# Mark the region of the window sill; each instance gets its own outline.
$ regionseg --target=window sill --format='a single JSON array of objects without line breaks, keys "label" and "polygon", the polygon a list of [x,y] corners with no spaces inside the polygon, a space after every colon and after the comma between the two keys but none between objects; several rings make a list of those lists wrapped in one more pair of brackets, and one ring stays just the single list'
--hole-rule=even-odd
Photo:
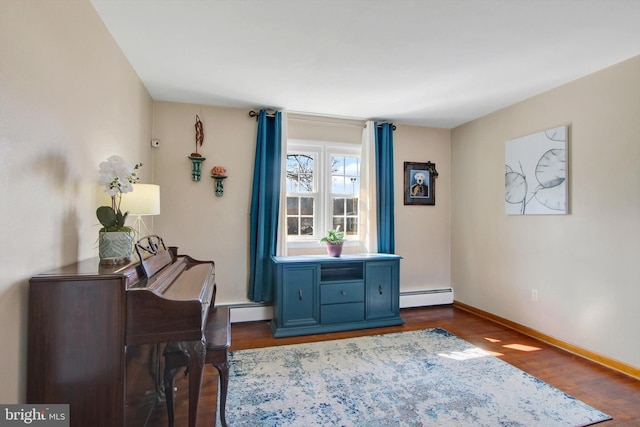
[{"label": "window sill", "polygon": [[[295,249],[310,248],[321,248],[327,245],[326,243],[320,242],[316,240],[308,241],[291,241],[287,242],[287,247]],[[344,248],[358,247],[360,243],[359,241],[345,241],[343,245]]]}]

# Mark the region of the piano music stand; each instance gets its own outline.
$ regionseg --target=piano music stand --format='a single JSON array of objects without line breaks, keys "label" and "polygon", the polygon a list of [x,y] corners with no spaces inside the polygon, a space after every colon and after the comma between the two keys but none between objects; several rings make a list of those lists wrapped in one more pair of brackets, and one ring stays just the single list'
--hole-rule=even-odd
[{"label": "piano music stand", "polygon": [[[205,364],[211,363],[218,371],[219,375],[220,399],[218,403],[220,408],[220,419],[223,427],[227,427],[225,411],[229,376],[228,349],[231,343],[229,307],[211,307],[205,330],[206,344],[206,351]],[[188,363],[187,357],[179,348],[177,343],[169,343],[164,352],[165,363],[164,378],[164,385],[169,427],[174,427],[174,387],[175,377],[180,370],[187,367]]]}]

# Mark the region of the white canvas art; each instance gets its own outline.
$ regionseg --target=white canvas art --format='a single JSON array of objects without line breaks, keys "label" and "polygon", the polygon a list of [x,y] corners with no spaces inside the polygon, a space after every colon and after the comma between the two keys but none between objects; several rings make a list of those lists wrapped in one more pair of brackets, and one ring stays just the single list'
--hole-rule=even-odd
[{"label": "white canvas art", "polygon": [[546,214],[568,214],[567,138],[568,134],[567,125],[514,139],[506,142],[505,151],[505,213],[511,215]]}]

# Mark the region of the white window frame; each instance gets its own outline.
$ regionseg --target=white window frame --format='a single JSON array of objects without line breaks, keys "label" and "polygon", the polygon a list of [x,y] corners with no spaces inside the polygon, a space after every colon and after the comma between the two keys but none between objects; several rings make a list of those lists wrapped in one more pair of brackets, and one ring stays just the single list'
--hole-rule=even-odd
[{"label": "white window frame", "polygon": [[[287,144],[287,154],[312,154],[317,156],[314,164],[315,170],[314,193],[303,193],[302,197],[317,195],[316,200],[315,213],[314,234],[305,236],[290,236],[284,231],[288,246],[294,248],[317,247],[320,239],[325,235],[327,230],[332,228],[332,205],[331,182],[332,176],[329,167],[332,156],[352,156],[359,157],[362,163],[361,144],[295,139],[288,139]],[[345,235],[345,246],[358,246],[363,226],[359,217],[357,235]],[[287,193],[287,197],[291,194],[300,197],[301,193]],[[359,176],[359,187],[363,181]],[[282,174],[286,174],[286,164]],[[360,209],[360,202],[358,208]]]}]

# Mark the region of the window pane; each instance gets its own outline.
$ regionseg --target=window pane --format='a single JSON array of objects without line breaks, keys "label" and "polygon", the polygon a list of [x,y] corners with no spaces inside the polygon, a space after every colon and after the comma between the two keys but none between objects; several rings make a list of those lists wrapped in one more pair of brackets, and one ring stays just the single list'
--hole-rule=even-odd
[{"label": "window pane", "polygon": [[344,203],[345,199],[343,198],[333,198],[333,215],[344,215],[345,210],[344,207]]},{"label": "window pane", "polygon": [[356,157],[345,157],[345,175],[358,177],[360,174],[360,158]]},{"label": "window pane", "polygon": [[314,199],[309,197],[304,197],[300,199],[300,214],[303,215],[309,215],[313,216],[314,212]]},{"label": "window pane", "polygon": [[313,173],[314,163],[314,159],[312,155],[299,153],[292,153],[287,154],[286,169],[287,177],[286,178],[288,192],[312,192],[314,187],[314,177]]},{"label": "window pane", "polygon": [[309,171],[313,170],[313,165],[314,161],[313,156],[307,154],[299,153],[291,153],[287,155],[287,170],[290,171],[294,170],[301,171]]},{"label": "window pane", "polygon": [[291,236],[295,236],[299,234],[298,231],[298,218],[296,217],[290,217],[288,218],[287,219],[287,234]]},{"label": "window pane", "polygon": [[292,181],[289,179],[287,179],[286,182],[286,190],[288,193],[293,192],[297,192],[298,185],[297,181]]},{"label": "window pane", "polygon": [[331,169],[332,175],[343,175],[344,169],[344,157],[340,157],[332,156],[331,161]]},{"label": "window pane", "polygon": [[312,197],[294,197],[289,196],[287,199],[287,235],[292,236],[313,235],[314,231],[314,225],[315,199]]},{"label": "window pane", "polygon": [[359,194],[359,187],[360,160],[358,157],[340,156],[332,156],[331,160],[332,164],[331,170],[332,178],[332,193],[337,194]]},{"label": "window pane", "polygon": [[286,214],[289,215],[297,215],[298,213],[298,197],[287,197],[287,210]]},{"label": "window pane", "polygon": [[346,214],[349,215],[357,215],[358,213],[358,198],[349,198],[347,199],[346,200]]},{"label": "window pane", "polygon": [[300,234],[303,235],[313,235],[313,217],[302,217],[300,223],[301,221],[301,230]]},{"label": "window pane", "polygon": [[344,177],[333,175],[331,179],[331,192],[334,194],[344,194],[345,185],[344,181]]},{"label": "window pane", "polygon": [[332,221],[334,228],[339,224],[341,225],[341,229],[346,232],[347,235],[358,235],[358,198],[347,197],[347,198],[334,197],[332,200],[333,202],[332,217]]},{"label": "window pane", "polygon": [[350,194],[355,194],[353,195],[359,194],[360,190],[360,182],[359,178],[355,177],[351,177],[348,179],[349,183],[348,182],[347,186],[350,191]]},{"label": "window pane", "polygon": [[299,184],[298,189],[297,191],[301,193],[308,193],[313,192],[313,174],[309,173],[301,173],[300,176]]},{"label": "window pane", "polygon": [[356,218],[347,218],[347,225],[346,234],[349,235],[357,235],[358,233],[358,219]]}]

